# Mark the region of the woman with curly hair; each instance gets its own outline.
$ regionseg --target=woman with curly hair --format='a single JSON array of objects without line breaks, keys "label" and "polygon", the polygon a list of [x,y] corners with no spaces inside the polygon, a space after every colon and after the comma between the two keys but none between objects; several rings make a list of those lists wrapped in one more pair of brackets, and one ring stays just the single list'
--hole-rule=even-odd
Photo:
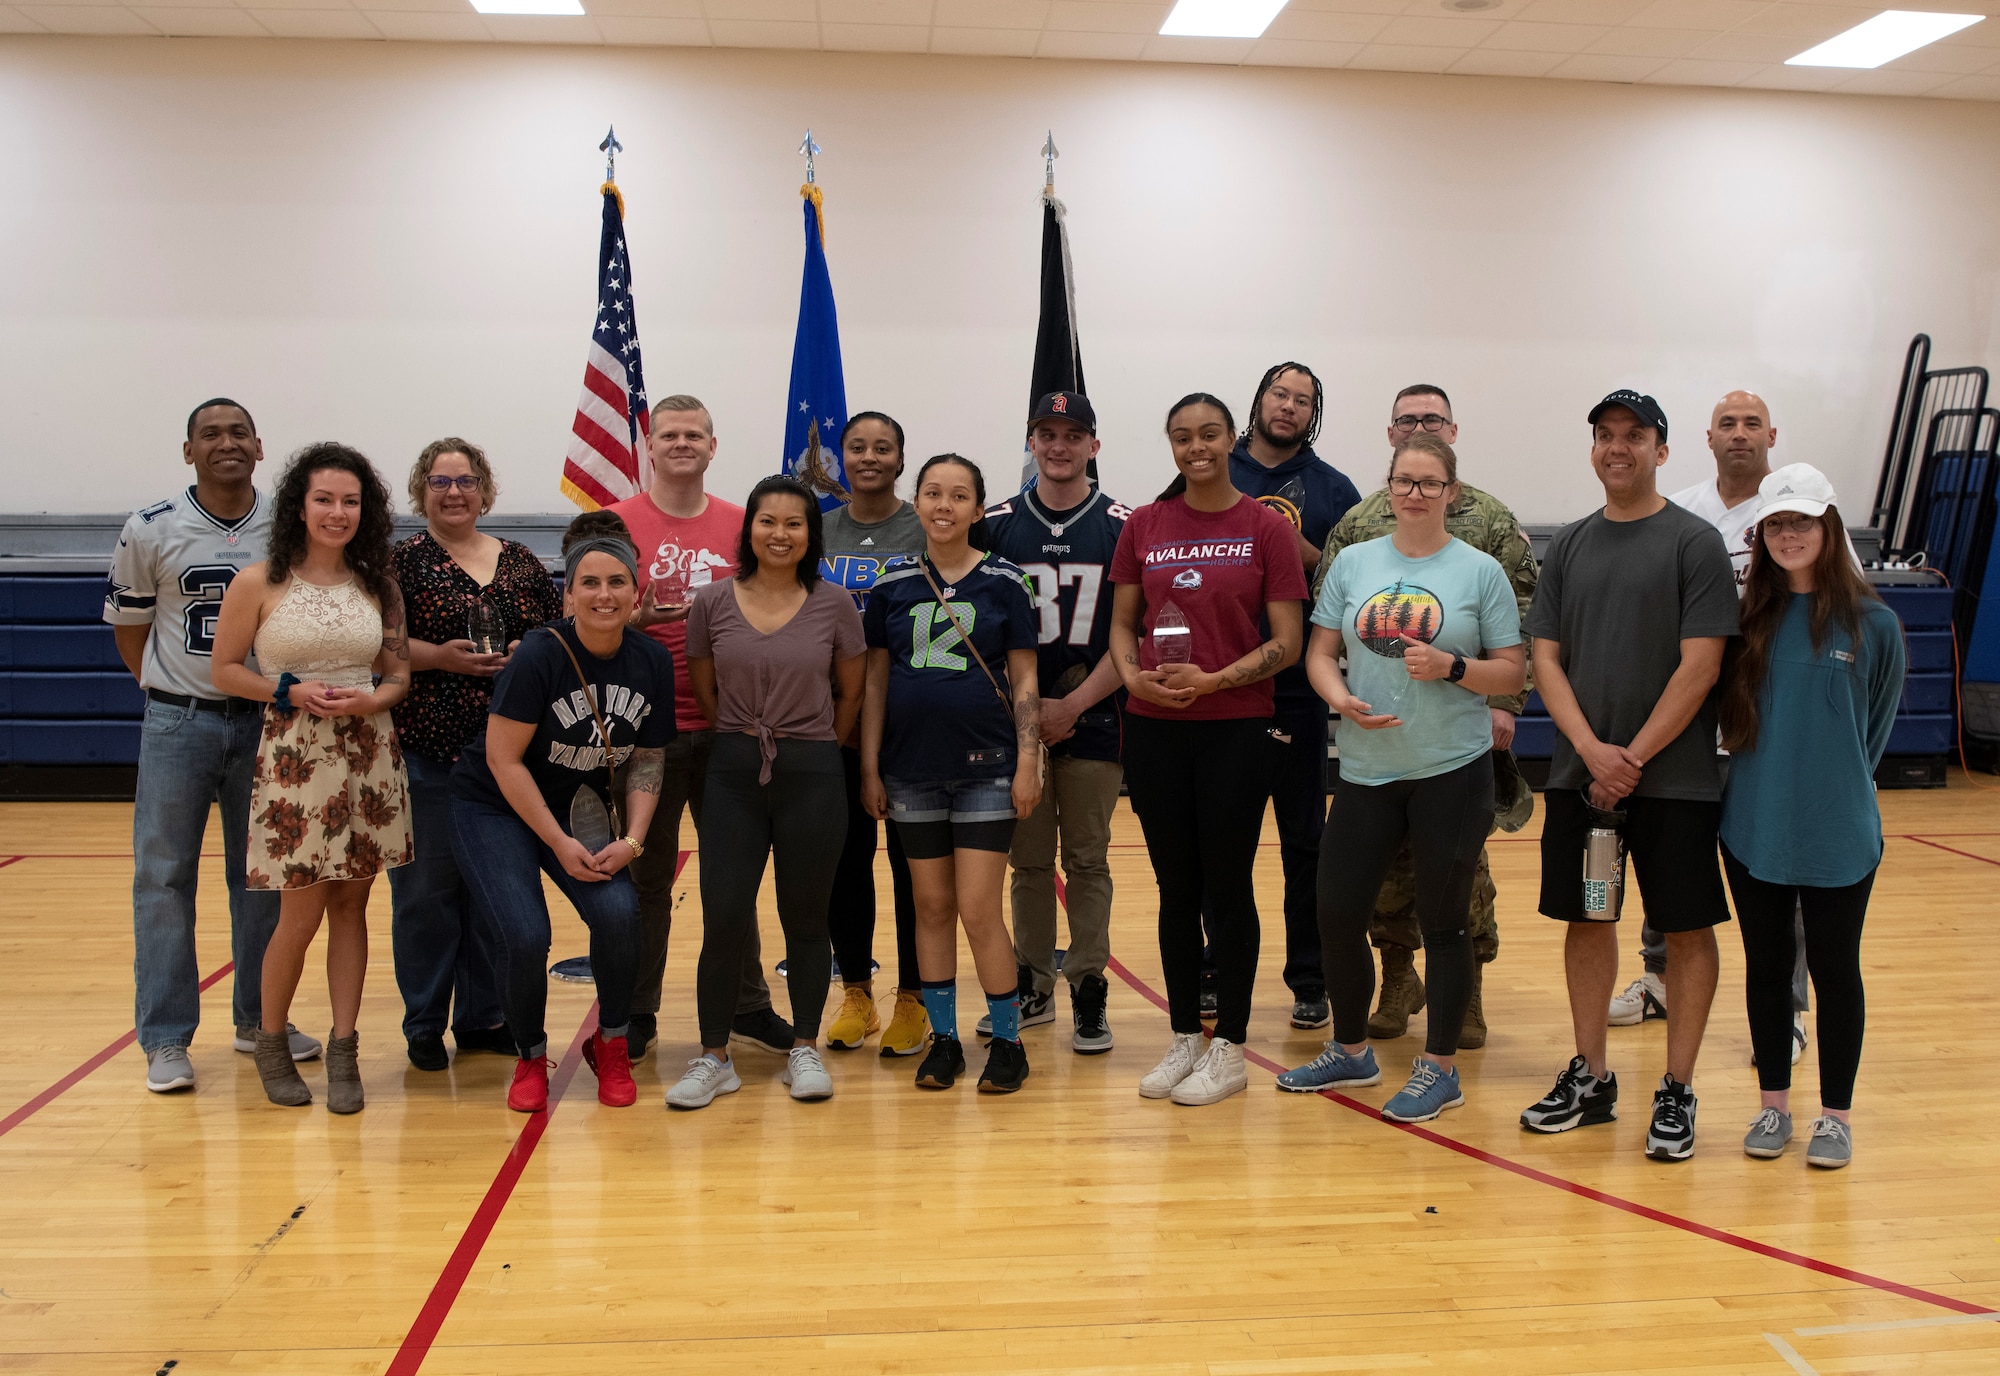
[{"label": "woman with curly hair", "polygon": [[368,461],[349,446],[323,441],[296,453],[276,490],[268,558],[237,577],[223,601],[214,641],[213,678],[218,688],[238,698],[269,702],[254,775],[249,888],[281,890],[281,921],[266,953],[256,1061],[267,1096],[276,1105],[303,1106],[312,1098],[288,1053],[284,1028],[309,947],[324,918],[330,926],[326,966],[334,1024],[325,1049],[329,1111],[352,1114],[363,1107],[355,1026],[367,963],[366,904],[377,872],[411,862],[413,852],[404,761],[389,710],[408,692],[411,674],[401,594],[391,572],[391,520],[388,492]]}]

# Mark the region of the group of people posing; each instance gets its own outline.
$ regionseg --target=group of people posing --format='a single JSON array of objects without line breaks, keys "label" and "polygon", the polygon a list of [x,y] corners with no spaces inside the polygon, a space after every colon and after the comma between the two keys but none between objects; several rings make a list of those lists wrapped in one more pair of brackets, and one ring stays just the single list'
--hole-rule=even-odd
[{"label": "group of people posing", "polygon": [[[1481,968],[1498,953],[1486,842],[1495,826],[1519,829],[1533,805],[1510,749],[1531,674],[1559,734],[1545,792],[1540,911],[1565,924],[1575,1056],[1521,1125],[1544,1133],[1612,1120],[1606,1025],[1665,1015],[1668,1065],[1654,1096],[1647,1154],[1683,1160],[1694,1151],[1695,1065],[1716,983],[1725,872],[1745,945],[1747,1005],[1763,1100],[1744,1144],[1751,1156],[1779,1156],[1791,1138],[1790,1069],[1804,1043],[1804,971],[1817,991],[1821,1110],[1807,1160],[1843,1166],[1863,1027],[1860,932],[1882,843],[1872,786],[1904,672],[1896,617],[1870,592],[1823,476],[1805,464],[1770,470],[1775,431],[1761,399],[1733,392],[1716,405],[1708,434],[1717,476],[1670,500],[1658,493],[1669,422],[1651,397],[1616,391],[1589,411],[1602,509],[1564,528],[1538,564],[1514,516],[1462,478],[1444,389],[1419,383],[1396,394],[1387,429],[1389,464],[1366,499],[1313,449],[1325,403],[1311,369],[1288,361],[1265,372],[1240,432],[1229,406],[1196,392],[1174,403],[1164,428],[1177,476],[1153,502],[1114,501],[1095,481],[1096,416],[1076,392],[1040,397],[1026,423],[1035,476],[994,504],[978,464],[939,453],[896,495],[908,461],[901,426],[862,412],[839,436],[849,492],[823,515],[819,495],[786,475],[761,481],[743,507],[708,493],[704,477],[718,449],[709,411],[693,396],[668,396],[651,413],[648,492],[577,518],[564,537],[561,587],[527,548],[479,529],[498,488],[484,454],[467,440],[439,439],[418,456],[407,485],[426,528],[393,545],[389,490],[361,454],[338,443],[300,450],[267,503],[251,483],[261,446],[240,404],[219,398],[195,408],[184,452],[196,480],[173,498],[133,514],[113,560],[106,605],[123,656],[149,695],[133,829],[138,1041],[155,1091],[191,1088],[196,864],[210,801],[220,801],[236,953],[236,1049],[251,1053],[274,1103],[307,1105],[298,1064],[323,1051],[286,1018],[309,944],[326,927],[333,1028],[324,1047],[328,1109],[362,1108],[357,1011],[367,959],[368,887],[386,869],[409,1061],[423,1071],[447,1066],[454,1044],[515,1057],[511,1107],[547,1107],[549,916],[543,874],[589,928],[599,1024],[581,1050],[613,1106],[636,1100],[631,1065],[656,1042],[684,810],[699,832],[702,945],[695,979],[699,1047],[668,1106],[695,1110],[742,1088],[735,1053],[785,1057],[782,1081],[799,1100],[835,1092],[824,1048],[917,1057],[916,1084],[950,1089],[968,1068],[956,999],[961,926],[985,1001],[979,1090],[1013,1093],[1030,1077],[1022,1028],[1054,1020],[1057,975],[1068,985],[1072,1050],[1094,1056],[1112,1048],[1108,857],[1112,811],[1123,788],[1140,823],[1157,882],[1159,944],[1172,1036],[1140,1095],[1201,1105],[1246,1086],[1243,1052],[1261,948],[1253,867],[1267,807],[1274,807],[1284,874],[1285,979],[1301,1029],[1332,1025],[1319,1057],[1277,1078],[1303,1093],[1379,1083],[1372,1042],[1428,1007],[1424,1048],[1383,1116],[1421,1123],[1462,1104],[1457,1053],[1484,1044]],[[1593,829],[1618,828],[1645,898],[1646,971],[1617,997],[1616,902],[1585,904],[1585,852]],[[893,991],[877,996],[875,857],[885,819],[897,962]],[[779,1017],[763,974],[757,893],[771,866],[791,1019]],[[1338,785],[1327,793],[1329,709],[1337,719]]]}]

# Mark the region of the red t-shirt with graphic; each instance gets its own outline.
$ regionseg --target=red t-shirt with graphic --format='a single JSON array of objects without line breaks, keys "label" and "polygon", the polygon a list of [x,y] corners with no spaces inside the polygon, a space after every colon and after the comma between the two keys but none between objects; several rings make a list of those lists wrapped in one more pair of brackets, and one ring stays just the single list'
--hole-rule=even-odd
[{"label": "red t-shirt with graphic", "polygon": [[[688,519],[665,514],[646,492],[607,508],[622,518],[632,532],[638,552],[639,593],[643,600],[653,579],[677,569],[687,576],[691,596],[715,581],[734,574],[745,509],[710,495],[703,514]],[[695,699],[686,659],[687,624],[684,619],[647,627],[647,633],[671,651],[674,659],[676,694],[676,726],[681,732],[710,729]]]},{"label": "red t-shirt with graphic", "polygon": [[[1145,597],[1143,667],[1157,668],[1150,637],[1158,611],[1171,600],[1191,629],[1192,663],[1209,672],[1219,671],[1257,649],[1268,638],[1263,618],[1267,602],[1304,601],[1307,587],[1292,525],[1274,510],[1246,497],[1221,513],[1191,509],[1183,496],[1138,507],[1126,524],[1109,571],[1114,584],[1140,584]],[[1246,686],[1222,689],[1194,700],[1185,710],[1161,707],[1133,695],[1126,710],[1160,720],[1212,720],[1269,717],[1273,712],[1273,683],[1270,677]]]}]

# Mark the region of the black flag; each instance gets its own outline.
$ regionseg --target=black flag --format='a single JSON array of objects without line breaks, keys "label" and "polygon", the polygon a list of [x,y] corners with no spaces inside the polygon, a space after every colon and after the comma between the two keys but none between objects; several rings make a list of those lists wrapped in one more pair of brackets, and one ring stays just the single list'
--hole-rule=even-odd
[{"label": "black flag", "polygon": [[[1066,211],[1061,201],[1046,189],[1042,198],[1044,207],[1040,281],[1040,314],[1031,377],[1029,415],[1040,398],[1049,392],[1066,391],[1087,394],[1076,327],[1074,282],[1066,225]],[[1032,456],[1024,460],[1023,487],[1033,483],[1036,477]],[[1098,475],[1094,458],[1088,467],[1093,482]]]}]

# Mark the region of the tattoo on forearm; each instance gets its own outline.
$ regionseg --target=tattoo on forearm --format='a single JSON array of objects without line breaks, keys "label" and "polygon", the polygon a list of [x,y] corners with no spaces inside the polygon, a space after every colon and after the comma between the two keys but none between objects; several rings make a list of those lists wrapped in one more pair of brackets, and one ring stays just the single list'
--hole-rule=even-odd
[{"label": "tattoo on forearm", "polygon": [[1025,752],[1040,740],[1040,699],[1038,693],[1030,691],[1015,699],[1013,706],[1019,746]]},{"label": "tattoo on forearm", "polygon": [[1254,663],[1237,662],[1226,671],[1226,675],[1234,685],[1240,686],[1255,682],[1274,674],[1283,660],[1283,648],[1275,641],[1266,643],[1255,652],[1256,658]]},{"label": "tattoo on forearm", "polygon": [[662,792],[663,778],[664,747],[635,749],[629,759],[627,775],[627,791],[657,795]]},{"label": "tattoo on forearm", "polygon": [[404,685],[407,681],[401,674],[392,674],[384,677],[381,681],[381,686],[398,685]]}]

